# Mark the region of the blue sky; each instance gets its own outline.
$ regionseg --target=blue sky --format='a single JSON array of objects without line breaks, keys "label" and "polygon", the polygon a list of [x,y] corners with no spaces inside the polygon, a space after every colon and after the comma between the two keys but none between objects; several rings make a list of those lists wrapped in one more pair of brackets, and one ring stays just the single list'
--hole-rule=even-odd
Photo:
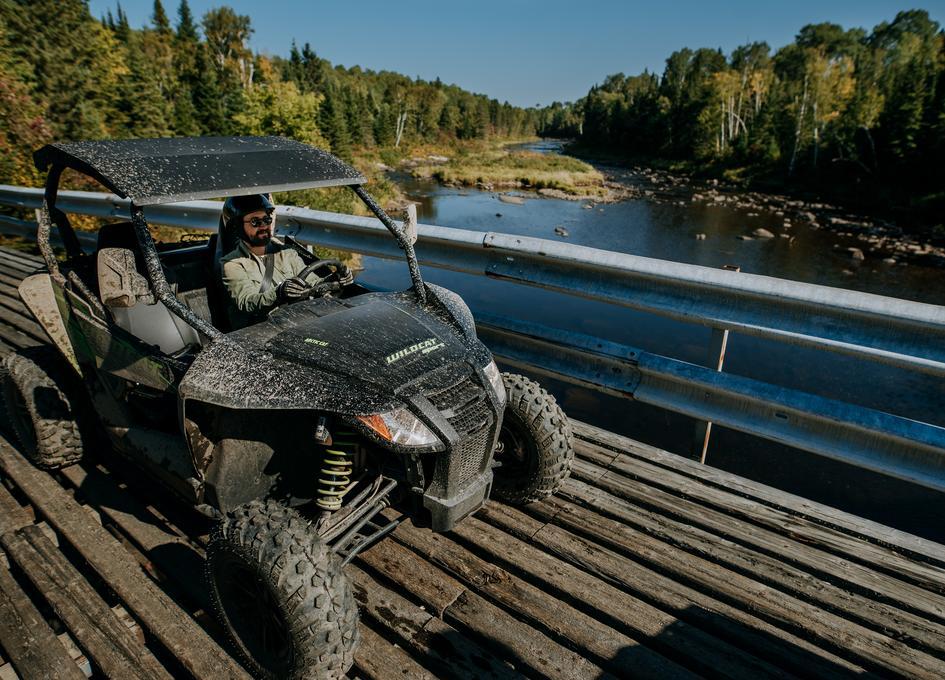
[{"label": "blue sky", "polygon": [[[767,41],[774,49],[790,42],[803,24],[827,21],[870,29],[879,22],[892,19],[899,10],[925,8],[936,22],[945,23],[945,0],[927,0],[921,4],[873,0],[794,0],[790,2],[685,0],[648,2],[591,0],[482,0],[462,3],[439,0],[376,1],[270,0],[264,3],[245,0],[189,0],[198,22],[206,10],[225,4],[250,17],[255,31],[250,44],[256,51],[287,56],[293,37],[300,45],[308,41],[318,54],[336,64],[381,70],[391,70],[431,80],[438,76],[444,81],[521,106],[573,100],[585,95],[590,86],[617,72],[635,74],[647,68],[661,73],[666,56],[679,47],[721,47],[726,53],[748,41]],[[136,29],[149,22],[154,0],[124,0],[121,4]],[[115,7],[115,0],[89,0],[92,15],[98,16]],[[164,6],[174,23],[179,0],[164,0]]]}]

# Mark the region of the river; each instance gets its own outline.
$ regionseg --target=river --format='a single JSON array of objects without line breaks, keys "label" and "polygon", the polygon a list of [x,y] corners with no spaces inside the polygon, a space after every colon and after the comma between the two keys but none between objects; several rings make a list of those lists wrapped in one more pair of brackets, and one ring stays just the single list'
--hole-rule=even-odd
[{"label": "river", "polygon": [[[833,246],[863,246],[829,232],[795,224],[791,239],[738,240],[760,226],[779,233],[783,217],[762,211],[753,216],[738,208],[642,198],[607,204],[550,199],[523,192],[524,205],[502,202],[494,192],[443,187],[396,172],[392,177],[418,205],[418,221],[442,226],[525,235],[710,267],[737,265],[743,271],[945,305],[945,270],[913,265],[889,265],[872,258],[856,263]],[[807,453],[717,427],[713,429],[707,460],[712,465],[945,543],[943,495]],[[851,359],[733,334],[726,355],[725,371],[859,404],[945,426],[942,382],[920,375],[910,375]],[[710,330],[557,293],[426,267],[425,278],[460,293],[472,309],[592,335],[694,363],[705,363]],[[542,379],[570,416],[690,457],[695,423],[691,419],[627,400],[608,397],[586,389]],[[365,257],[363,278],[374,284],[389,288],[409,286],[405,264]],[[640,182],[628,169],[600,168],[620,182]],[[526,147],[543,153],[559,153],[559,143],[547,141]],[[556,234],[556,226],[568,232],[566,237]]]}]

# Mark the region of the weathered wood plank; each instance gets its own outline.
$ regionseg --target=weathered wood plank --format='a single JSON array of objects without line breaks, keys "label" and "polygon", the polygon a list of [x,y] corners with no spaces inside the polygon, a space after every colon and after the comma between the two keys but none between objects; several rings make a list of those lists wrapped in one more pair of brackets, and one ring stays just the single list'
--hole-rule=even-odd
[{"label": "weathered wood plank", "polygon": [[191,672],[199,677],[247,677],[242,668],[228,655],[184,612],[145,576],[129,553],[123,549],[105,529],[88,521],[85,513],[74,499],[47,474],[34,468],[16,451],[0,439],[0,467],[29,498],[31,502],[109,585],[150,632]]},{"label": "weathered wood plank", "polygon": [[781,533],[789,533],[800,538],[806,543],[815,545],[843,557],[882,571],[895,578],[906,579],[923,588],[945,593],[945,568],[908,558],[887,547],[870,543],[842,531],[724,490],[706,485],[699,480],[655,466],[647,462],[627,456],[619,456],[610,465],[608,476],[618,474],[628,476],[693,500]]},{"label": "weathered wood plank", "polygon": [[688,475],[701,481],[788,511],[824,524],[830,525],[878,544],[888,546],[901,552],[913,554],[916,558],[930,560],[945,567],[945,545],[940,544],[766,485],[677,455],[579,421],[571,420],[576,436],[616,452],[642,459],[663,467]]},{"label": "weathered wood plank", "polygon": [[394,542],[385,542],[370,549],[374,556],[365,554],[365,563],[370,564],[369,559],[381,567],[380,573],[416,597],[428,596],[431,592],[428,588],[419,587],[415,574],[424,573],[428,579],[436,579],[450,584],[434,592],[434,599],[423,604],[436,608],[442,604],[439,594],[443,589],[450,593],[451,601],[443,610],[443,620],[481,640],[499,654],[512,655],[517,666],[524,665],[536,673],[551,678],[598,678],[607,675],[599,667],[515,618],[478,595],[469,591],[461,584],[423,560],[413,552]]},{"label": "weathered wood plank", "polygon": [[42,257],[39,255],[7,246],[0,246],[0,251],[9,255],[15,256],[29,261],[41,264],[43,263]]},{"label": "weathered wood plank", "polygon": [[403,597],[380,584],[376,578],[352,564],[347,567],[346,572],[351,580],[362,615],[366,615],[399,639],[416,654],[422,655],[427,666],[440,676],[462,678],[499,678],[504,679],[521,678],[520,673],[490,652],[468,639],[455,628],[416,606]]},{"label": "weathered wood plank", "polygon": [[635,536],[624,536],[624,527],[632,527],[664,543],[789,592],[798,597],[850,618],[897,639],[910,641],[910,645],[945,655],[945,627],[922,617],[837,586],[769,555],[752,550],[687,523],[670,519],[656,512],[651,512],[610,495],[602,490],[574,479],[569,479],[559,495],[587,506],[582,508],[557,498],[548,499],[544,504],[550,508],[547,519],[616,550],[630,552],[635,548]]},{"label": "weathered wood plank", "polygon": [[[799,635],[832,649],[835,653],[847,655],[861,663],[878,668],[889,668],[897,672],[922,664],[945,673],[945,663],[916,651],[911,640],[909,645],[882,629],[868,629],[822,608],[759,582],[755,578],[720,567],[717,561],[683,553],[674,547],[620,522],[600,517],[575,506],[558,501],[552,504],[542,504],[529,510],[546,521],[553,518],[555,524],[577,534],[590,533],[595,544],[605,546],[662,572],[725,601],[743,600],[755,614]],[[945,635],[945,626],[934,627],[925,637]]]},{"label": "weathered wood plank", "polygon": [[79,669],[51,628],[5,567],[0,566],[0,642],[18,675],[25,680],[84,680],[85,676]]},{"label": "weathered wood plank", "polygon": [[[930,670],[945,678],[945,662],[790,596],[786,593],[757,582],[694,556],[684,554],[627,527],[625,534],[632,535],[635,543],[632,561],[602,546],[552,524],[545,524],[532,536],[532,540],[579,561],[587,569],[619,586],[641,587],[627,576],[641,563],[660,574],[683,584],[690,603],[696,601],[696,593],[702,598],[709,597],[746,611],[759,619],[772,623],[780,630],[790,631],[858,664],[881,673],[891,672],[914,678]],[[504,507],[490,508],[490,517],[502,515],[507,522],[519,520],[520,512]]]},{"label": "weathered wood plank", "polygon": [[729,602],[724,602],[644,566],[619,557],[599,546],[505,506],[489,503],[479,514],[492,525],[534,545],[577,568],[668,612],[680,620],[709,632],[716,638],[714,644],[719,645],[722,641],[740,649],[730,663],[738,663],[740,656],[745,656],[741,662],[757,666],[738,673],[738,677],[755,677],[810,673],[827,676],[851,674],[851,667],[861,667],[776,626]]},{"label": "weathered wood plank", "polygon": [[435,676],[430,673],[401,648],[393,645],[367,626],[361,625],[361,643],[355,657],[355,663],[356,675],[372,680],[401,680],[405,678],[420,680],[435,680]]},{"label": "weathered wood plank", "polygon": [[102,671],[109,677],[148,678],[171,678],[170,674],[161,666],[150,652],[121,621],[81,575],[45,537],[36,525],[3,536],[0,540],[7,553],[18,565]]},{"label": "weathered wood plank", "polygon": [[492,599],[534,627],[566,641],[567,646],[590,658],[610,672],[620,674],[632,666],[634,677],[671,678],[693,678],[694,674],[629,637],[559,600],[497,566],[474,555],[442,535],[416,529],[411,523],[403,523],[394,533],[395,537],[427,559],[449,571],[484,595]]},{"label": "weathered wood plank", "polygon": [[[629,502],[701,528],[815,574],[826,581],[923,616],[941,621],[945,612],[945,598],[904,581],[898,581],[867,566],[839,558],[801,540],[796,540],[787,528],[782,532],[758,526],[749,521],[729,515],[722,511],[693,502],[645,482],[611,472],[598,476],[596,468],[594,485]],[[573,476],[579,479],[585,479],[584,471],[590,464],[580,460],[575,465]]]}]

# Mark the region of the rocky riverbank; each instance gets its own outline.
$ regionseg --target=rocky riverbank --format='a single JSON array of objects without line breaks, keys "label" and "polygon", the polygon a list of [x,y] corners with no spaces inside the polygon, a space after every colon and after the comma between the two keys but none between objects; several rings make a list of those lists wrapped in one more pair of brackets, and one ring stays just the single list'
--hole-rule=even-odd
[{"label": "rocky riverbank", "polygon": [[878,260],[890,265],[911,263],[945,268],[945,248],[920,240],[892,222],[854,213],[832,204],[815,201],[807,201],[786,196],[752,191],[744,191],[716,180],[697,182],[688,177],[650,168],[636,166],[628,169],[608,169],[605,173],[607,182],[622,182],[628,184],[627,198],[641,198],[658,203],[691,204],[722,207],[744,211],[746,217],[769,217],[767,228],[747,229],[741,239],[748,240],[759,238],[792,238],[791,229],[798,226],[829,231],[848,241],[834,244],[834,248],[855,260]]}]

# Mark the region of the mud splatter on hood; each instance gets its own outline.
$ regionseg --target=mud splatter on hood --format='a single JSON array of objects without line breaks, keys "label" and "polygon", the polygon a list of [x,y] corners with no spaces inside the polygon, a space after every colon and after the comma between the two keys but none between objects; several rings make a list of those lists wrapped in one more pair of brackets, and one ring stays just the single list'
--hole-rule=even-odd
[{"label": "mud splatter on hood", "polygon": [[420,305],[410,293],[375,293],[343,301],[327,299],[310,301],[278,309],[267,321],[234,333],[202,350],[180,384],[180,396],[234,408],[306,408],[353,414],[380,412],[402,403],[402,397],[410,393],[413,385],[437,371],[465,363],[475,366],[489,361],[489,352],[474,336],[470,337],[441,303]]}]

